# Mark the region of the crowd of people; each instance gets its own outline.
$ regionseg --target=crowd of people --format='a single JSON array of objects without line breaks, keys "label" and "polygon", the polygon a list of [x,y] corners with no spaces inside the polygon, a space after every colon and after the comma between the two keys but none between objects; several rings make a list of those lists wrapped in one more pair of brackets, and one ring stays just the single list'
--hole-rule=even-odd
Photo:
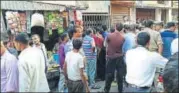
[{"label": "crowd of people", "polygon": [[[156,72],[157,68],[164,68],[163,81],[164,79],[164,87],[166,92],[178,92],[178,34],[175,32],[178,28],[178,23],[172,22],[168,22],[165,28],[163,22],[155,22],[152,20],[147,20],[142,23],[142,26],[132,23],[119,23],[112,27],[108,30],[107,26],[103,25],[99,27],[93,28],[89,28],[85,29],[81,26],[77,26],[77,25],[69,27],[69,29],[59,36],[59,40],[54,47],[56,53],[59,54],[60,78],[58,88],[59,93],[64,91],[66,85],[68,92],[90,92],[90,89],[100,89],[102,85],[97,85],[95,81],[97,78],[105,81],[105,85],[103,90],[100,92],[110,92],[111,84],[114,80],[115,77],[118,85],[118,92],[150,92],[154,82],[154,78],[157,77]],[[13,41],[14,46],[12,50],[20,51],[20,54],[13,54],[3,39],[1,39],[1,92],[50,92],[50,91],[46,76],[48,64],[48,58],[46,49],[45,45],[41,41],[41,37],[37,34],[32,35],[31,40],[26,33],[21,33],[17,35]],[[32,39],[33,43],[29,43]]]}]

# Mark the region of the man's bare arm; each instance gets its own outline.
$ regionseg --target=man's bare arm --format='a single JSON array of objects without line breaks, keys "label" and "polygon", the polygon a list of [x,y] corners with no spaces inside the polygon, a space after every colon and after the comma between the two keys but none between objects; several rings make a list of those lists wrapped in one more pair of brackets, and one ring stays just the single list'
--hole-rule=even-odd
[{"label": "man's bare arm", "polygon": [[86,88],[86,91],[89,92],[89,87],[88,89],[87,81],[85,77],[83,68],[80,68],[80,75],[83,83]]},{"label": "man's bare arm", "polygon": [[159,49],[158,47],[158,52],[161,56],[162,55],[163,49],[163,45],[162,44],[158,45]]}]

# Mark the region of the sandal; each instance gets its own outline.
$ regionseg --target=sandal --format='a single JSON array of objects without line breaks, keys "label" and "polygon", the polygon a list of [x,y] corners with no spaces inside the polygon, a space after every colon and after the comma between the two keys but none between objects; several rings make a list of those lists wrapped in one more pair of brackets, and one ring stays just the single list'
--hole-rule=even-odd
[{"label": "sandal", "polygon": [[94,85],[90,88],[93,89],[100,89],[101,87],[97,85]]}]

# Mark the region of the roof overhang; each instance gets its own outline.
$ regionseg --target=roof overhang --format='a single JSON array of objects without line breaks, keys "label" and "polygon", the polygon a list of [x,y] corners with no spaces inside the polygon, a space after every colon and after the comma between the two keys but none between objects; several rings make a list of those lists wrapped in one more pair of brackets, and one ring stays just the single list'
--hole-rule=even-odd
[{"label": "roof overhang", "polygon": [[50,1],[1,1],[1,9],[4,10],[2,9],[7,10],[19,10],[23,11],[30,10],[50,10],[48,11],[53,10],[58,10],[62,11],[67,9],[72,10],[74,9],[79,10],[85,10],[86,8],[87,7],[76,6],[75,2],[74,4],[75,1],[52,1],[54,2]]},{"label": "roof overhang", "polygon": [[21,11],[25,10],[23,11],[28,10],[63,10],[67,7],[64,6],[61,6],[57,4],[50,4],[37,2],[29,1],[1,1],[1,9],[8,10],[23,10]]}]

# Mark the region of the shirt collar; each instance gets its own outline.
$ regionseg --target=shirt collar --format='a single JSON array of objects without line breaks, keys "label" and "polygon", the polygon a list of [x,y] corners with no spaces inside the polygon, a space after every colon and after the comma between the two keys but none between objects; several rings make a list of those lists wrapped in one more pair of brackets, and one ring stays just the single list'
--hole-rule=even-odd
[{"label": "shirt collar", "polygon": [[137,48],[141,49],[148,50],[148,49],[142,46],[143,45],[138,45]]},{"label": "shirt collar", "polygon": [[27,47],[27,48],[23,50],[20,54],[18,58],[21,56],[23,56],[25,53],[26,55],[26,53],[29,49],[30,48],[32,47]]}]

